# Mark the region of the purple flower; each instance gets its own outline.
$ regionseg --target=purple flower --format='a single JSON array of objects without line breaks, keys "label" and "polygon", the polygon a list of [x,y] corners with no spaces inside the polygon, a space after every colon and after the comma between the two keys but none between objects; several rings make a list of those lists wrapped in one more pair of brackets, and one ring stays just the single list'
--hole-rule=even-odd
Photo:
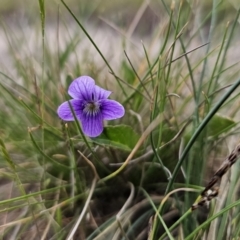
[{"label": "purple flower", "polygon": [[95,85],[95,81],[91,77],[87,76],[81,76],[73,81],[69,86],[68,93],[73,99],[72,99],[61,104],[58,108],[57,112],[60,118],[65,121],[74,121],[74,117],[71,110],[70,103],[75,113],[76,117],[81,123],[84,134],[90,137],[95,137],[101,134],[103,130],[103,120],[111,120],[119,118],[123,116],[125,112],[124,108],[121,104],[116,101],[107,99],[111,93],[111,92],[99,87]]}]

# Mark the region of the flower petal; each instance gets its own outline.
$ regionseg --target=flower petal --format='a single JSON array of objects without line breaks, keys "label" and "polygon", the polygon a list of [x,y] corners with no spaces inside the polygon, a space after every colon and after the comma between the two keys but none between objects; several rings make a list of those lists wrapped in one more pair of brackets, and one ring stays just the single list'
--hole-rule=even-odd
[{"label": "flower petal", "polygon": [[125,114],[125,110],[123,106],[121,104],[116,101],[107,99],[106,99],[99,101],[101,104],[101,111],[104,120],[111,120],[115,119],[120,118]]},{"label": "flower petal", "polygon": [[77,99],[92,100],[95,87],[95,82],[91,77],[87,76],[81,76],[73,81],[70,85],[68,91],[68,93],[72,98]]},{"label": "flower petal", "polygon": [[82,111],[82,101],[77,99],[73,99],[68,101],[67,101],[63,103],[59,106],[57,111],[58,115],[62,120],[67,121],[74,121],[74,117],[72,113],[72,111],[69,105],[70,103],[74,111],[77,118],[79,119]]},{"label": "flower petal", "polygon": [[93,100],[107,99],[110,95],[112,92],[110,91],[108,91],[96,85],[95,88],[95,95],[94,93],[95,99]]},{"label": "flower petal", "polygon": [[81,117],[82,129],[85,135],[89,136],[90,137],[96,137],[100,135],[102,133],[103,129],[103,122],[102,115],[99,111],[99,113],[94,115],[86,114],[83,113]]}]

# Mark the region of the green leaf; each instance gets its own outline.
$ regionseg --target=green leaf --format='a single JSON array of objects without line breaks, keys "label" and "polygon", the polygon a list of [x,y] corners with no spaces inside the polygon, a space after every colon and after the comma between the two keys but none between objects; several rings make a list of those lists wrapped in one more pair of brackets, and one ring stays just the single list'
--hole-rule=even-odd
[{"label": "green leaf", "polygon": [[209,136],[215,136],[215,137],[230,130],[230,129],[236,125],[236,121],[235,123],[232,119],[222,116],[218,115],[214,115],[212,119],[210,121],[208,125],[208,132]]},{"label": "green leaf", "polygon": [[99,137],[95,138],[92,139],[92,141],[98,144],[107,146],[121,149],[127,151],[131,151],[136,144],[139,138],[139,137],[131,127],[126,125],[118,125],[114,126],[109,126],[105,127],[103,132]]}]

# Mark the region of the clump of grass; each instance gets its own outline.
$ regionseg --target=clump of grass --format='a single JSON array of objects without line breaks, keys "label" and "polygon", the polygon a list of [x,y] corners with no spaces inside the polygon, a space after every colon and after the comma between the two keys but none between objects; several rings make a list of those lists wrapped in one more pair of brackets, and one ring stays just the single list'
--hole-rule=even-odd
[{"label": "clump of grass", "polygon": [[[31,26],[33,35],[25,37],[26,29],[13,29],[6,23],[2,23],[8,51],[8,64],[2,63],[0,74],[1,111],[0,118],[0,142],[1,186],[2,196],[0,200],[1,223],[0,232],[2,239],[112,239],[175,239],[233,239],[239,237],[239,194],[237,190],[239,185],[237,170],[238,162],[232,167],[231,175],[219,185],[219,200],[215,200],[214,195],[209,207],[200,207],[192,213],[191,206],[202,193],[202,199],[213,190],[212,185],[204,190],[205,184],[221,163],[217,159],[225,156],[238,142],[239,127],[237,117],[239,113],[237,88],[240,84],[238,57],[233,50],[237,42],[239,10],[225,3],[212,1],[210,6],[206,3],[171,2],[167,1],[153,2],[144,1],[133,15],[132,23],[127,22],[124,28],[101,17],[111,31],[102,26],[98,33],[93,26],[83,21],[69,4],[62,0],[56,7],[57,19],[56,28],[49,28],[47,2],[39,0],[39,24]],[[88,75],[94,78],[99,85],[114,92],[112,96],[125,106],[126,114],[122,119],[108,123],[102,135],[96,138],[86,138],[78,121],[66,123],[57,118],[56,109],[61,103],[69,99],[67,89],[72,80],[81,75]],[[152,32],[141,41],[139,30],[148,10],[161,20],[151,26]],[[161,16],[157,16],[156,8],[161,8]]]}]

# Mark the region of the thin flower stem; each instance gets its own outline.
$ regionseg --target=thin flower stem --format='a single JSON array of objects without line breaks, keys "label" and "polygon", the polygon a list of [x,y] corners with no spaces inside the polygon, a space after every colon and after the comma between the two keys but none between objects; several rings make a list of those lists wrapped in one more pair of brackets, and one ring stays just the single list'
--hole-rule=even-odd
[{"label": "thin flower stem", "polygon": [[78,120],[76,116],[76,114],[70,102],[71,101],[68,101],[69,105],[70,108],[74,118],[74,121],[80,135],[82,136],[83,140],[88,148],[91,152],[93,155],[94,157],[95,155],[95,154],[92,149],[83,132],[80,125]]}]

